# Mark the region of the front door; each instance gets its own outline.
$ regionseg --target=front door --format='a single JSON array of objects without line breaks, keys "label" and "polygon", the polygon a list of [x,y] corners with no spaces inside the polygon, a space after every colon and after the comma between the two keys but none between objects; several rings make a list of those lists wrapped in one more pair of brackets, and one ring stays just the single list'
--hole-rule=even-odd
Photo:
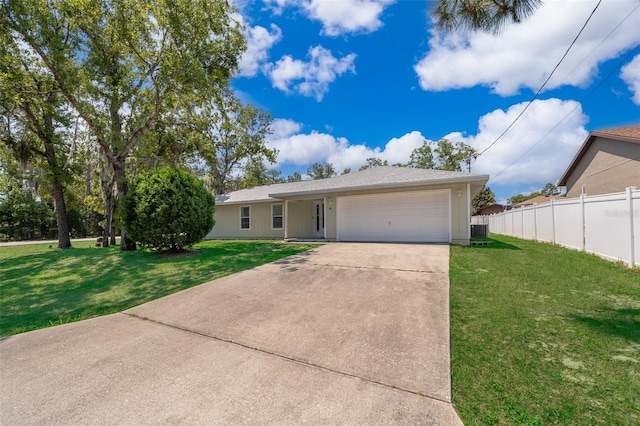
[{"label": "front door", "polygon": [[324,226],[325,228],[324,219],[324,201],[314,201],[314,234],[315,238],[324,238]]}]

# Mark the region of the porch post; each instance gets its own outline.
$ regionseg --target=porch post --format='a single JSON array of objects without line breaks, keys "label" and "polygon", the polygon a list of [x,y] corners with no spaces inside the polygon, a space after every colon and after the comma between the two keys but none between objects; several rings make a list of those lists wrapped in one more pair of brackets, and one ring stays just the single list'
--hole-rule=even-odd
[{"label": "porch post", "polygon": [[326,210],[327,203],[327,199],[325,196],[323,199],[323,218],[322,222],[323,228],[323,239],[326,239],[326,222],[327,224],[326,215],[327,208]]},{"label": "porch post", "polygon": [[288,238],[288,200],[285,200],[284,205],[284,239],[287,240]]}]

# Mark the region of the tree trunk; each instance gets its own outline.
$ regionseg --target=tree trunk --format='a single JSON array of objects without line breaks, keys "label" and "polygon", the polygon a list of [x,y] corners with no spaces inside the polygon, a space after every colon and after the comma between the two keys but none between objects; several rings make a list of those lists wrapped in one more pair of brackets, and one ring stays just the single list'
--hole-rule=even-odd
[{"label": "tree trunk", "polygon": [[105,207],[105,216],[103,230],[102,241],[103,247],[109,247],[109,238],[111,231],[112,226],[113,206],[113,184],[111,183],[102,187]]},{"label": "tree trunk", "polygon": [[87,148],[86,152],[87,160],[87,168],[85,171],[84,180],[85,178],[85,197],[91,195],[92,185],[92,162],[90,154],[90,150]]},{"label": "tree trunk", "polygon": [[[124,203],[128,190],[128,186],[125,175],[125,165],[126,157],[122,158],[118,157],[118,164],[113,164],[114,172],[114,176],[116,181],[118,206],[120,208],[124,208]],[[132,251],[136,250],[136,243],[127,236],[125,223],[120,223],[121,234],[120,249],[122,251]]]},{"label": "tree trunk", "polygon": [[70,238],[68,220],[65,200],[64,199],[64,190],[62,184],[54,179],[53,188],[53,195],[55,206],[58,236],[58,248],[63,249],[72,247]]},{"label": "tree trunk", "polygon": [[[52,173],[52,193],[54,200],[57,223],[58,239],[58,248],[62,249],[71,247],[68,220],[66,206],[64,198],[64,188],[62,183],[63,165],[59,164],[61,160],[56,156],[55,145],[55,130],[52,114],[43,113],[44,134],[41,138],[45,149],[45,157],[48,165]],[[47,97],[47,104],[54,106],[56,105],[57,93],[51,92]]]}]

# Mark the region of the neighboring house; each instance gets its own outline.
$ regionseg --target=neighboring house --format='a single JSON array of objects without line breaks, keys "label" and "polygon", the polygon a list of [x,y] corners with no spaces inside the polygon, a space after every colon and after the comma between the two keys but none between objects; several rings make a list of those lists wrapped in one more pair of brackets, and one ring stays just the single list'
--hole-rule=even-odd
[{"label": "neighboring house", "polygon": [[536,204],[540,204],[548,202],[552,200],[553,199],[557,199],[562,198],[564,197],[556,196],[550,196],[540,195],[533,198],[526,200],[515,205],[513,208],[519,208]]},{"label": "neighboring house", "polygon": [[505,210],[505,206],[500,204],[493,204],[488,206],[486,206],[478,209],[472,214],[475,216],[481,216],[494,214],[503,212]]},{"label": "neighboring house", "polygon": [[627,186],[640,186],[640,125],[592,131],[559,181],[557,186],[566,186],[566,197],[578,197],[582,193],[594,195],[624,191]]},{"label": "neighboring house", "polygon": [[234,239],[316,239],[332,241],[442,242],[468,244],[470,236],[471,201],[487,181],[489,176],[457,172],[385,166],[372,168],[327,179],[275,184],[236,191],[216,197],[215,225],[207,238]]}]

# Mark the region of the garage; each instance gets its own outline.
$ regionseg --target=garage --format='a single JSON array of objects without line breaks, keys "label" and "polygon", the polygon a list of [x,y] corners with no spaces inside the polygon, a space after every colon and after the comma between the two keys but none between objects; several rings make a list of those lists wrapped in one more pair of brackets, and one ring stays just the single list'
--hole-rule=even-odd
[{"label": "garage", "polygon": [[411,191],[344,196],[336,197],[336,219],[337,231],[336,240],[341,241],[417,242],[440,242],[447,243],[451,241],[450,230],[450,190],[436,190]]}]

